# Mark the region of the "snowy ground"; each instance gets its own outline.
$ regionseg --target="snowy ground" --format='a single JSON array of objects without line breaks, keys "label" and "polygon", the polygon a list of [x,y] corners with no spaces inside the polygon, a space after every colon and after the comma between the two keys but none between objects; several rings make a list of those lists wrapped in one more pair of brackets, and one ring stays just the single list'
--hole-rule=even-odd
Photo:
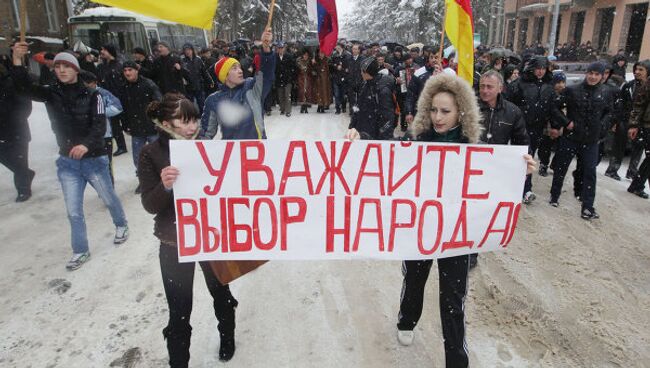
[{"label": "snowy ground", "polygon": [[[578,217],[579,207],[567,185],[558,209],[546,205],[551,178],[535,178],[535,189],[540,198],[523,212],[515,238],[506,251],[481,256],[479,266],[471,275],[467,309],[467,334],[472,367],[647,367],[650,360],[650,251],[648,223],[650,202],[625,193],[627,182],[618,183],[603,176],[600,168],[596,206],[602,219],[587,223]],[[0,281],[0,367],[165,367],[166,351],[161,332],[168,318],[157,258],[158,243],[152,235],[153,218],[144,211],[133,191],[137,185],[130,153],[115,159],[117,187],[131,226],[131,239],[119,248],[112,244],[113,224],[93,189],[87,190],[86,209],[92,260],[78,271],[68,272],[63,268],[70,255],[69,228],[55,171],[56,146],[42,104],[35,104],[32,119],[31,167],[37,172],[31,201],[17,205],[10,173],[0,166],[0,244],[2,277]],[[219,340],[209,298],[201,275],[196,276],[191,367],[442,367],[444,362],[437,302],[437,272],[431,272],[423,316],[417,328],[415,344],[407,348],[397,344],[395,326],[401,283],[400,262],[272,262],[231,285],[240,305],[237,311],[237,351],[233,360],[225,365],[216,359]],[[267,120],[269,138],[340,138],[346,130],[347,118],[330,113],[301,115],[296,108],[290,119],[276,113]]]}]

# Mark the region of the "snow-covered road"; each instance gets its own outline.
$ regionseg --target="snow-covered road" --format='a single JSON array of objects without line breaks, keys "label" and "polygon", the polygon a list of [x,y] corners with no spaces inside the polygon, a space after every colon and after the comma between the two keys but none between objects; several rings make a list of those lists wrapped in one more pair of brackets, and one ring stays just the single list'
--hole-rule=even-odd
[{"label": "snow-covered road", "polygon": [[[467,312],[468,343],[472,367],[647,367],[650,360],[650,252],[648,223],[650,203],[625,192],[626,185],[599,175],[597,203],[602,220],[587,223],[578,217],[579,204],[566,192],[557,210],[546,204],[551,177],[534,179],[539,200],[523,212],[515,238],[506,251],[481,256],[478,269],[471,273]],[[152,234],[153,222],[133,193],[137,183],[130,154],[115,158],[116,187],[130,222],[131,239],[119,248],[112,244],[113,226],[108,213],[93,190],[86,191],[86,214],[92,259],[78,271],[68,272],[63,268],[70,255],[69,227],[54,164],[58,150],[42,104],[33,104],[30,162],[36,173],[33,199],[17,205],[10,172],[0,166],[0,271],[0,367],[165,367],[167,353],[161,331],[166,324],[167,312],[158,263],[158,243]],[[241,302],[237,312],[237,351],[232,361],[224,365],[217,358],[219,339],[208,293],[201,275],[196,275],[191,367],[406,367],[443,367],[444,361],[437,300],[437,272],[431,272],[423,316],[417,328],[414,346],[402,347],[397,343],[395,326],[402,279],[399,262],[356,261],[352,262],[272,262],[232,284],[233,295]],[[291,119],[275,113],[266,119],[269,139],[325,139],[342,137],[347,127],[347,115],[302,113],[296,108]]]}]

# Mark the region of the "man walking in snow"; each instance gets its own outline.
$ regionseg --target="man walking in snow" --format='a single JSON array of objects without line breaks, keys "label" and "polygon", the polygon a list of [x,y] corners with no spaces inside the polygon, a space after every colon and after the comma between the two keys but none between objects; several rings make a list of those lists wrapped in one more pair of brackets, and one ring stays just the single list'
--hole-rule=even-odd
[{"label": "man walking in snow", "polygon": [[84,191],[87,183],[91,184],[109,210],[116,228],[114,240],[115,245],[123,243],[128,239],[127,221],[121,203],[114,190],[111,180],[104,136],[106,129],[106,120],[104,103],[98,91],[87,88],[78,78],[80,68],[77,59],[71,53],[63,52],[56,55],[54,62],[57,82],[50,86],[40,86],[32,83],[23,62],[24,57],[28,52],[28,43],[18,41],[13,48],[13,64],[12,75],[18,91],[27,94],[32,100],[44,102],[59,146],[59,157],[56,161],[58,178],[61,184],[71,229],[73,256],[65,267],[69,270],[76,270],[90,258],[83,206]]}]

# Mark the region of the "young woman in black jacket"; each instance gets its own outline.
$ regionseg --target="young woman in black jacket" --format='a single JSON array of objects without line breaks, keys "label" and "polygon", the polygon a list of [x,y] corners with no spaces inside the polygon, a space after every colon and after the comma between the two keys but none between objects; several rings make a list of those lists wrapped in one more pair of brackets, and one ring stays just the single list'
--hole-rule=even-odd
[{"label": "young woman in black jacket", "polygon": [[[182,95],[168,93],[160,102],[154,101],[149,105],[148,114],[159,130],[159,139],[143,148],[138,167],[142,204],[148,212],[155,215],[154,235],[161,240],[159,255],[162,277],[169,310],[169,323],[163,330],[163,334],[167,341],[170,368],[188,367],[191,332],[192,328],[189,322],[192,308],[193,284],[195,263],[179,263],[178,258],[174,203],[173,185],[180,173],[177,169],[170,165],[169,140],[174,139],[195,139],[199,131],[199,113],[194,104]],[[235,309],[238,303],[231,293],[228,285],[222,285],[216,277],[207,262],[199,262],[209,291],[213,299],[213,304],[221,340],[219,355],[219,360],[228,361],[233,357],[235,350]]]}]

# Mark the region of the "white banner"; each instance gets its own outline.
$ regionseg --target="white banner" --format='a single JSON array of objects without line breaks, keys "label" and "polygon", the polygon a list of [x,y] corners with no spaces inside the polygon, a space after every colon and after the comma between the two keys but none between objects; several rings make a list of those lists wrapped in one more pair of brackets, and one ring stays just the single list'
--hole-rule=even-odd
[{"label": "white banner", "polygon": [[181,173],[174,186],[178,236],[179,260],[183,262],[210,260],[248,260],[421,259],[439,258],[505,248],[512,239],[520,210],[526,167],[523,155],[527,153],[527,147],[379,141],[189,141],[171,140],[171,162]]}]

